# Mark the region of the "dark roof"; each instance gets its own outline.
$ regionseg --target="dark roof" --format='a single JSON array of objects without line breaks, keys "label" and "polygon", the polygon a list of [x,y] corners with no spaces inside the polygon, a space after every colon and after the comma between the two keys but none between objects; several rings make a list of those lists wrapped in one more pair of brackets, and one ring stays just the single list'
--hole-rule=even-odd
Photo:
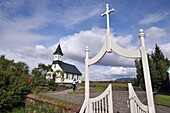
[{"label": "dark roof", "polygon": [[52,65],[53,64],[58,64],[64,72],[69,73],[80,75],[82,75],[82,73],[77,69],[75,65],[68,64],[61,61],[56,60],[58,61],[53,61]]},{"label": "dark roof", "polygon": [[61,49],[60,44],[59,44],[56,50],[53,54],[58,54],[63,56],[62,50]]}]

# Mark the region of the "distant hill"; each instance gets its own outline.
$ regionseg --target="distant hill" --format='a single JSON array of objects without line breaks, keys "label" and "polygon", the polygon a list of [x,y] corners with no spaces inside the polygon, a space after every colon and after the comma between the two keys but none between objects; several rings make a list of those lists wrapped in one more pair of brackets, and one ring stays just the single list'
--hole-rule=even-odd
[{"label": "distant hill", "polygon": [[134,78],[121,78],[114,80],[117,81],[127,81],[128,80],[129,81],[133,79]]}]

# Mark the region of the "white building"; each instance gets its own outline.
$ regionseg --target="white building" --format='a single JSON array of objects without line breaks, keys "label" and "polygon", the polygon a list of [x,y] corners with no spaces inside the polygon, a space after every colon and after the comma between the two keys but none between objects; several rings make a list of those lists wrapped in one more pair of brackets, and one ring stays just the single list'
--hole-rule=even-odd
[{"label": "white building", "polygon": [[[82,75],[80,71],[79,71],[75,65],[73,65],[66,63],[63,62],[63,57],[64,53],[63,55],[60,45],[61,44],[59,44],[56,50],[53,54],[54,55],[54,59],[52,65],[52,67],[51,67],[53,71],[54,72],[47,72],[48,77],[47,75],[46,79],[52,79],[52,75],[56,70],[60,70],[64,71],[64,79],[63,83],[72,83],[75,78],[80,84],[82,81]],[[61,78],[57,78],[57,76],[55,82],[57,83],[61,83]]]}]

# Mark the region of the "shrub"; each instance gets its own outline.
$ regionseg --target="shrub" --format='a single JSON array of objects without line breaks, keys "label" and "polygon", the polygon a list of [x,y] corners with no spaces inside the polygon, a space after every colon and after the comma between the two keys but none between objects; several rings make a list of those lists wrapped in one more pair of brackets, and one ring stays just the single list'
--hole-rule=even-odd
[{"label": "shrub", "polygon": [[24,105],[26,96],[30,91],[30,89],[28,81],[28,66],[23,62],[14,63],[14,61],[12,60],[5,59],[5,56],[0,56],[0,112],[4,112],[12,110],[12,108],[17,107],[21,105]]},{"label": "shrub", "polygon": [[56,87],[59,85],[52,80],[49,80],[48,82],[48,86],[49,90],[53,90],[52,91],[56,90]]}]

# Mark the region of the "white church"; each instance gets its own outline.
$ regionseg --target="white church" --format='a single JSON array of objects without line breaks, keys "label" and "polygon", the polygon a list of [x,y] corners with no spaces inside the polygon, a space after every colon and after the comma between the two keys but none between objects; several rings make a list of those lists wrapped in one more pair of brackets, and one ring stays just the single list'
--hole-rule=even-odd
[{"label": "white church", "polygon": [[[63,55],[60,45],[61,44],[59,44],[56,50],[53,54],[54,55],[54,59],[52,65],[52,67],[51,67],[53,71],[54,72],[47,72],[48,77],[47,75],[46,78],[47,79],[52,79],[52,76],[55,71],[58,70],[64,71],[64,81],[62,83],[72,83],[75,78],[80,84],[82,81],[82,74],[77,68],[75,65],[70,64],[63,62],[63,57],[64,53]],[[61,83],[61,79],[62,78],[57,78],[57,76],[55,82],[57,83]]]}]

